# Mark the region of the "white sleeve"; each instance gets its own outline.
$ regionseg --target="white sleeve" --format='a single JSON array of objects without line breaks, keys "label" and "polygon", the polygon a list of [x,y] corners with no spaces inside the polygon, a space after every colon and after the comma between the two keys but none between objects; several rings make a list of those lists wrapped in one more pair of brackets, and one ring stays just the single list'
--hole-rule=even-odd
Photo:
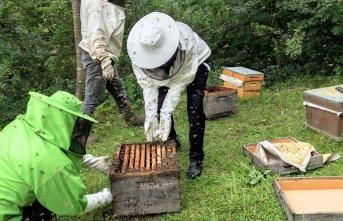
[{"label": "white sleeve", "polygon": [[110,39],[106,39],[106,33],[104,21],[104,10],[100,7],[104,7],[101,2],[97,3],[94,3],[92,10],[90,10],[86,19],[88,24],[87,30],[88,40],[87,44],[88,44],[89,53],[92,59],[96,61],[100,61],[109,56],[107,50],[106,52],[107,43]]},{"label": "white sleeve", "polygon": [[157,120],[158,98],[159,93],[158,89],[158,85],[154,84],[153,80],[146,76],[140,68],[135,65],[133,65],[133,70],[136,77],[138,83],[141,87],[143,90],[143,94],[145,105],[145,107],[146,121],[151,122]]},{"label": "white sleeve", "polygon": [[182,93],[189,84],[194,80],[198,66],[197,62],[196,62],[191,58],[188,55],[188,59],[186,56],[186,62],[187,62],[189,58],[191,61],[184,65],[177,75],[171,78],[168,84],[169,90],[167,94],[161,109],[161,113],[169,113],[171,114],[175,109],[180,100],[181,95]]}]

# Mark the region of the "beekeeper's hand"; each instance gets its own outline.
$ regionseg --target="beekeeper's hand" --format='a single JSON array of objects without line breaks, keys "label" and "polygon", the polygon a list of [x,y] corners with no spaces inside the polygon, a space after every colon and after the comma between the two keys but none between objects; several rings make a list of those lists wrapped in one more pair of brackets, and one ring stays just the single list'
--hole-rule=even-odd
[{"label": "beekeeper's hand", "polygon": [[152,118],[154,119],[146,119],[144,126],[145,128],[145,133],[148,142],[152,142],[158,139],[159,133],[159,128],[157,120],[157,118]]},{"label": "beekeeper's hand", "polygon": [[104,80],[109,81],[107,80],[112,80],[114,76],[115,72],[117,72],[116,66],[115,68],[112,64],[112,60],[108,57],[107,57],[102,60],[101,61],[101,67],[103,72],[103,76]]},{"label": "beekeeper's hand", "polygon": [[82,166],[86,168],[92,168],[97,170],[105,174],[109,174],[109,169],[107,161],[108,161],[108,156],[105,156],[95,157],[90,154],[85,154],[83,157],[83,162]]},{"label": "beekeeper's hand", "polygon": [[160,116],[159,133],[160,131],[159,138],[161,138],[163,142],[164,141],[168,139],[170,133],[171,127],[171,114],[169,113],[161,113]]},{"label": "beekeeper's hand", "polygon": [[112,202],[113,197],[109,189],[108,188],[104,188],[103,190],[97,193],[85,195],[87,199],[87,205],[85,209],[82,213],[83,214],[98,208],[104,205],[106,205]]}]

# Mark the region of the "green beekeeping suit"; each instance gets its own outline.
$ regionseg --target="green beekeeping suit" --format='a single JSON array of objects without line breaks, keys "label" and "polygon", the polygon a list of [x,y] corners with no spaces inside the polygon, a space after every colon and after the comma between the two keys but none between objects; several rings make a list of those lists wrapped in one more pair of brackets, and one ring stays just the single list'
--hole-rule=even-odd
[{"label": "green beekeeping suit", "polygon": [[26,114],[17,116],[17,118],[6,126],[0,133],[0,221],[5,220],[22,220],[22,215],[23,207],[30,205],[37,199],[44,207],[58,215],[72,216],[77,215],[84,211],[87,205],[86,190],[85,186],[79,175],[82,164],[82,156],[86,153],[85,148],[80,145],[71,145],[73,129],[76,121],[79,117],[86,119],[92,122],[97,122],[92,118],[81,113],[81,101],[67,92],[59,91],[49,97],[36,92],[30,92],[30,99],[27,106]]}]

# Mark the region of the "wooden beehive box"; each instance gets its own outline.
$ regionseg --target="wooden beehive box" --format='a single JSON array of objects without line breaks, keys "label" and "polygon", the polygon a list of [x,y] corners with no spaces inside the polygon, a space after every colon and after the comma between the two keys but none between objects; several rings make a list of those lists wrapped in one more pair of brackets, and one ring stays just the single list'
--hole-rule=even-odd
[{"label": "wooden beehive box", "polygon": [[208,86],[205,91],[204,100],[203,107],[204,105],[204,111],[207,119],[212,118],[224,116],[226,116],[237,112],[237,90],[232,88],[228,88],[219,86]]},{"label": "wooden beehive box", "polygon": [[[246,156],[250,157],[253,163],[259,167],[265,170],[269,170],[275,173],[284,174],[288,174],[300,172],[301,171],[297,168],[293,166],[286,163],[280,159],[276,157],[274,158],[276,159],[272,159],[271,164],[267,165],[254,153],[256,153],[256,149],[257,143],[251,143],[253,144],[249,144],[243,145],[243,154]],[[323,156],[319,153],[315,151],[314,151],[310,154],[312,155],[306,169],[307,170],[318,168],[324,166],[323,160]],[[273,139],[268,141],[272,143],[285,143],[291,142],[289,143],[300,142],[294,138],[290,137],[283,137],[281,138]]]},{"label": "wooden beehive box", "polygon": [[242,87],[237,87],[237,85],[224,81],[223,86],[225,87],[237,89],[238,95],[238,97],[243,99],[246,100],[252,97],[258,97],[260,94],[261,90],[262,82],[264,78],[264,74],[260,72],[250,69],[243,67],[225,67],[223,70],[223,74],[240,80],[244,82],[243,83]]},{"label": "wooden beehive box", "polygon": [[306,107],[306,125],[310,127],[311,129],[322,132],[332,138],[337,140],[341,139],[343,131],[343,119],[342,115],[343,109],[343,94],[336,90],[335,91],[335,87],[339,86],[343,87],[343,85],[334,86],[304,91],[303,94],[304,104]]},{"label": "wooden beehive box", "polygon": [[280,178],[274,179],[273,188],[276,195],[287,216],[289,221],[334,221],[343,220],[343,177],[340,176],[336,177],[307,177],[285,178]]},{"label": "wooden beehive box", "polygon": [[114,212],[116,216],[130,216],[180,211],[180,196],[179,177],[180,173],[179,160],[176,150],[176,145],[174,141],[166,141],[161,143],[143,143],[121,144],[114,155],[113,162],[110,168],[110,177],[113,201]]}]

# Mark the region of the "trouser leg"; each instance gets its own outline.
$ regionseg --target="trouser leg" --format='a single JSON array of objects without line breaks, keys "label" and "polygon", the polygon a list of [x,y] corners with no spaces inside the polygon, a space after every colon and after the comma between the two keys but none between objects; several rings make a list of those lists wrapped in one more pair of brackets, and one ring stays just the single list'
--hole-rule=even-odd
[{"label": "trouser leg", "polygon": [[84,51],[82,51],[82,62],[86,72],[86,76],[85,97],[82,106],[82,112],[88,115],[93,116],[94,113],[96,109],[103,101],[104,97],[104,93],[106,85],[106,81],[103,79],[101,66],[100,64],[93,61],[88,52]]},{"label": "trouser leg", "polygon": [[[158,114],[160,114],[160,109],[161,109],[165,98],[168,92],[169,88],[167,87],[161,87],[159,88],[158,105]],[[169,139],[176,139],[177,137],[176,131],[174,126],[173,115],[171,115],[171,130],[169,135]]]},{"label": "trouser leg", "polygon": [[202,161],[205,155],[203,151],[203,147],[205,128],[205,123],[206,117],[203,109],[203,105],[204,93],[206,88],[206,84],[208,75],[208,68],[203,64],[198,67],[195,79],[187,87],[187,108],[189,127],[189,140],[190,144],[189,155],[191,161],[193,160]]},{"label": "trouser leg", "polygon": [[107,81],[106,84],[106,88],[108,91],[112,96],[113,97],[117,107],[120,108],[124,106],[128,101],[126,92],[125,87],[120,78],[117,72],[116,71],[113,78],[111,81]]},{"label": "trouser leg", "polygon": [[48,221],[53,219],[56,215],[50,211],[46,208],[41,205],[38,201],[39,200],[35,200],[31,205],[24,207],[22,221]]},{"label": "trouser leg", "polygon": [[102,76],[102,69],[100,64],[95,62],[90,56],[88,52],[83,51],[82,55],[82,59],[83,65],[86,71],[86,88],[85,97],[82,105],[82,109],[85,114],[92,116],[94,113],[96,108],[103,102],[105,89],[106,88],[113,98],[117,107],[120,108],[124,106],[128,101],[126,93],[125,88],[117,72],[115,72],[114,78],[110,81],[105,81]]}]

